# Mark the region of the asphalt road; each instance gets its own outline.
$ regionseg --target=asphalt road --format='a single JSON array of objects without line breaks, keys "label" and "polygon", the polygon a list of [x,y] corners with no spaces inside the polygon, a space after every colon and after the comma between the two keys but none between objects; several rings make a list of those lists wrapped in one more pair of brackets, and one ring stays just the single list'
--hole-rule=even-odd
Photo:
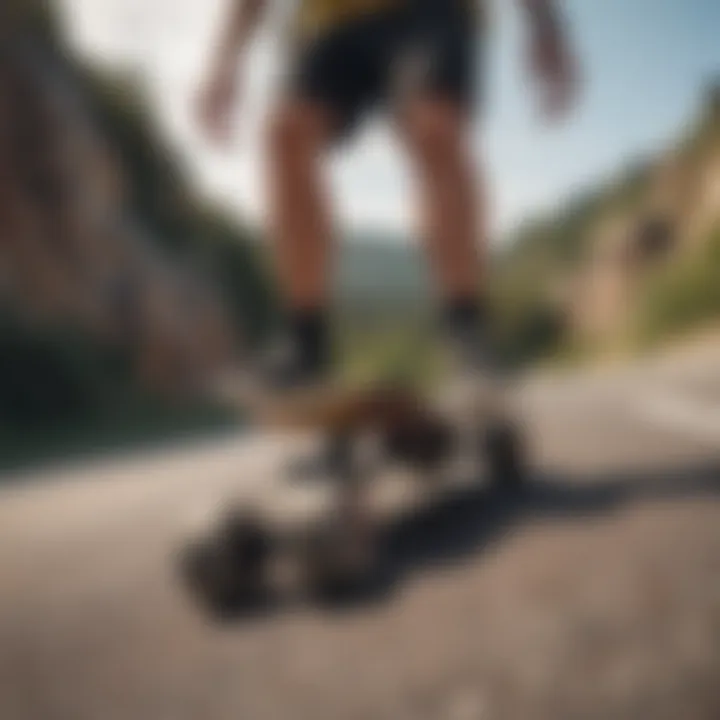
[{"label": "asphalt road", "polygon": [[668,361],[575,376],[535,378],[518,394],[537,465],[537,483],[522,499],[486,502],[478,495],[397,528],[394,538],[395,581],[375,600],[343,611],[297,604],[220,626],[208,623],[179,590],[172,573],[172,556],[189,516],[231,494],[264,484],[288,452],[282,440],[228,437],[188,447],[5,478],[0,496],[0,717],[4,720],[173,720],[366,718],[476,720],[644,719],[715,720],[720,716],[720,348],[711,346]]}]

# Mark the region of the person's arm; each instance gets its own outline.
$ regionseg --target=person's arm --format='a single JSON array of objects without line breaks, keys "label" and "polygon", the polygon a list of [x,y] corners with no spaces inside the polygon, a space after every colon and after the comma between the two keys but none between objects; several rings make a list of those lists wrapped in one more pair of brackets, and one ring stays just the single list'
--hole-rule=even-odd
[{"label": "person's arm", "polygon": [[267,0],[228,0],[229,6],[226,20],[223,24],[216,50],[215,61],[215,67],[223,69],[235,65],[250,43],[259,25]]},{"label": "person's arm", "polygon": [[530,59],[532,71],[542,88],[544,110],[550,116],[562,115],[571,106],[577,87],[577,69],[575,59],[571,51],[565,23],[556,0],[520,0],[527,14],[530,31],[531,53]]},{"label": "person's arm", "polygon": [[230,123],[232,107],[238,95],[245,53],[260,24],[267,0],[228,0],[228,6],[221,28],[221,32],[212,55],[208,74],[200,89],[198,104],[198,113],[200,122],[208,136],[215,140],[224,141],[230,137]]}]

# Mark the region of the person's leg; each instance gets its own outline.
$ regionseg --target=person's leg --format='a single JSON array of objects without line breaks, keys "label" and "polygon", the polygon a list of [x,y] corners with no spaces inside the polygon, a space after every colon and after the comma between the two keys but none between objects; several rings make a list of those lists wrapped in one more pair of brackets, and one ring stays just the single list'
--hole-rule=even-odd
[{"label": "person's leg", "polygon": [[267,157],[269,201],[269,228],[274,248],[275,266],[285,312],[285,331],[281,340],[280,374],[283,385],[304,385],[307,381],[324,380],[330,361],[330,348],[328,322],[334,242],[333,220],[324,175],[326,155],[341,136],[348,136],[376,92],[377,74],[371,41],[376,36],[369,23],[346,26],[302,45],[294,59],[290,86],[269,121],[267,137]]},{"label": "person's leg", "polygon": [[273,114],[269,124],[267,144],[267,160],[270,233],[273,239],[277,275],[286,303],[297,310],[325,307],[328,301],[328,273],[332,243],[332,223],[324,175],[324,151],[329,144],[331,123],[328,112],[322,105],[302,100],[291,99],[282,102]]},{"label": "person's leg", "polygon": [[444,301],[449,303],[477,298],[482,283],[484,246],[486,241],[484,225],[485,220],[484,205],[480,183],[469,145],[469,119],[464,109],[443,97],[423,96],[412,101],[405,109],[402,126],[405,143],[411,158],[419,200],[421,231]]},{"label": "person's leg", "polygon": [[487,283],[485,259],[487,241],[486,210],[480,170],[474,161],[471,143],[475,72],[479,29],[461,5],[428,3],[411,21],[408,45],[403,51],[409,59],[410,74],[406,76],[398,109],[398,129],[411,160],[418,191],[422,233],[443,303],[443,318],[446,332],[459,346],[463,355],[473,357],[477,364],[487,366]]},{"label": "person's leg", "polygon": [[464,368],[490,373],[494,369],[495,359],[491,356],[486,267],[487,236],[485,207],[481,180],[474,164],[469,146],[469,121],[465,110],[453,102],[441,97],[424,96],[408,104],[403,119],[403,137],[412,160],[418,191],[421,224],[423,237],[437,283],[442,304],[441,320],[445,336],[451,343],[456,361]]},{"label": "person's leg", "polygon": [[328,363],[329,347],[327,324],[328,283],[333,241],[331,214],[323,175],[324,151],[329,143],[331,124],[328,110],[320,104],[290,97],[279,105],[270,119],[267,138],[267,155],[269,230],[272,239],[275,269],[285,314],[285,333],[283,339],[289,343],[297,366],[291,372],[314,375],[322,372]]}]

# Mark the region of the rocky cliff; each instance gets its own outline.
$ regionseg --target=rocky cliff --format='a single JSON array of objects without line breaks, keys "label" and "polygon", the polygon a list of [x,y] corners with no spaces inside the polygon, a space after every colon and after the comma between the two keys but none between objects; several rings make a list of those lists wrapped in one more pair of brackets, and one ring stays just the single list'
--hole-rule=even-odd
[{"label": "rocky cliff", "polygon": [[[232,361],[242,339],[241,324],[262,324],[270,293],[249,235],[208,206],[191,187],[148,116],[137,88],[123,78],[103,76],[73,56],[64,45],[61,30],[49,4],[39,1],[3,4],[0,40],[0,307],[6,344],[9,328],[30,336],[82,335],[88,343],[119,355],[137,384],[153,394],[179,398],[195,395],[211,374]],[[5,384],[14,384],[5,371]]]}]

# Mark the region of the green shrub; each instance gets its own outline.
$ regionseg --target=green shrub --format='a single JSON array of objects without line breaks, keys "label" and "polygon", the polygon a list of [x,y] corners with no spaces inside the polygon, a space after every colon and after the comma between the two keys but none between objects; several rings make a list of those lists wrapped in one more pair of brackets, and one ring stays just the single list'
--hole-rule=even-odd
[{"label": "green shrub", "polygon": [[558,352],[564,342],[565,332],[565,322],[561,311],[542,294],[530,291],[501,295],[495,303],[497,322],[498,344],[500,352],[505,362],[512,365],[523,365],[544,359]]},{"label": "green shrub", "polygon": [[131,385],[129,361],[115,350],[101,345],[85,335],[66,328],[31,328],[6,316],[0,319],[0,425],[9,428],[28,430],[52,426],[90,417],[99,417],[109,406],[118,405],[126,399]]},{"label": "green shrub", "polygon": [[668,265],[660,273],[649,280],[639,304],[638,329],[638,340],[643,344],[651,344],[671,335],[700,326],[720,317],[720,227],[714,231],[705,247],[699,252],[682,261],[677,265]]}]

